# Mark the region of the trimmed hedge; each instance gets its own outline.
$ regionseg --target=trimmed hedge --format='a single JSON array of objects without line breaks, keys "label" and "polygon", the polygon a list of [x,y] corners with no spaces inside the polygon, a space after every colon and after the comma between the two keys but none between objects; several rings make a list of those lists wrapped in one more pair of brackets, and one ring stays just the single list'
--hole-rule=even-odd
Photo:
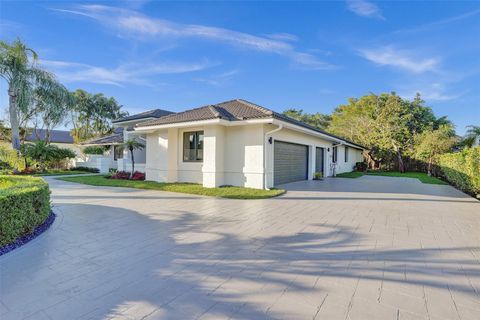
[{"label": "trimmed hedge", "polygon": [[475,195],[480,195],[480,147],[466,148],[460,152],[444,154],[440,156],[439,155],[438,164],[440,171],[440,175],[451,184],[465,192]]},{"label": "trimmed hedge", "polygon": [[37,226],[45,222],[50,213],[50,193],[48,185],[43,179],[39,178],[24,176],[0,176],[0,247],[4,246],[13,242],[17,239],[33,232]]}]

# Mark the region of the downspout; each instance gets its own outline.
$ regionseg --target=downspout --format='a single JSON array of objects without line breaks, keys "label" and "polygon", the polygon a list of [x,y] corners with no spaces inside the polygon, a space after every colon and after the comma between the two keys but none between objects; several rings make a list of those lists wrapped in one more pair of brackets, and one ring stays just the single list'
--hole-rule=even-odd
[{"label": "downspout", "polygon": [[267,185],[267,165],[266,161],[267,155],[267,136],[279,131],[283,129],[283,125],[279,123],[278,127],[270,131],[265,133],[264,138],[264,156],[263,160],[264,176],[264,189],[268,190]]}]

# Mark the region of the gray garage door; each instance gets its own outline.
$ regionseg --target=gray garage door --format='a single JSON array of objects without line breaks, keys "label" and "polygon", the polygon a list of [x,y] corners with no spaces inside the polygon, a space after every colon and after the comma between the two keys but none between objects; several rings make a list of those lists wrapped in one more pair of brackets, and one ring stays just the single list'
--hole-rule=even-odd
[{"label": "gray garage door", "polygon": [[308,177],[308,147],[304,145],[290,143],[279,141],[274,141],[274,184],[277,185],[302,180],[306,180]]}]

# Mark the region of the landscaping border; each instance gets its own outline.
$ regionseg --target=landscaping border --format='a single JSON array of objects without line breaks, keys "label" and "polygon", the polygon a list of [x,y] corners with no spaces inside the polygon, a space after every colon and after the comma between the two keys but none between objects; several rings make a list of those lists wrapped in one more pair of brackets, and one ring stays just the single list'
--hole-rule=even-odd
[{"label": "landscaping border", "polygon": [[32,233],[22,236],[18,238],[13,242],[2,247],[0,247],[0,256],[1,256],[15,249],[20,247],[34,239],[40,235],[44,232],[49,229],[55,220],[56,216],[52,210],[49,215],[45,221],[41,224],[36,227]]}]

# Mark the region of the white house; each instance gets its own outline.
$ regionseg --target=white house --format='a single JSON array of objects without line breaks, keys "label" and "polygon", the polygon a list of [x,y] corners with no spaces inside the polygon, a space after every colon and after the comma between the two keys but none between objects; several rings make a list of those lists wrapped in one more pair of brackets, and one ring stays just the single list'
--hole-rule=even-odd
[{"label": "white house", "polygon": [[[127,171],[131,170],[131,157],[129,151],[122,148],[122,144],[132,136],[146,144],[146,139],[145,135],[139,134],[133,134],[133,130],[136,124],[146,121],[156,119],[174,113],[161,109],[156,109],[132,115],[113,121],[113,125],[116,130],[110,135],[88,141],[82,144],[84,146],[103,146],[107,148],[103,155],[87,155],[87,159],[83,161],[77,161],[76,166],[90,167],[99,169],[101,173],[106,173],[111,169],[116,169],[120,171]],[[134,150],[135,168],[141,172],[145,172],[146,150],[145,149]]]},{"label": "white house", "polygon": [[146,158],[145,165],[146,179],[161,182],[185,182],[200,183],[207,187],[216,187],[224,185],[230,185],[263,189],[290,182],[301,180],[313,179],[315,172],[322,172],[325,176],[352,171],[355,163],[363,161],[362,153],[363,147],[268,109],[244,100],[237,99],[168,115],[136,124],[133,129],[136,134],[146,138]]}]

